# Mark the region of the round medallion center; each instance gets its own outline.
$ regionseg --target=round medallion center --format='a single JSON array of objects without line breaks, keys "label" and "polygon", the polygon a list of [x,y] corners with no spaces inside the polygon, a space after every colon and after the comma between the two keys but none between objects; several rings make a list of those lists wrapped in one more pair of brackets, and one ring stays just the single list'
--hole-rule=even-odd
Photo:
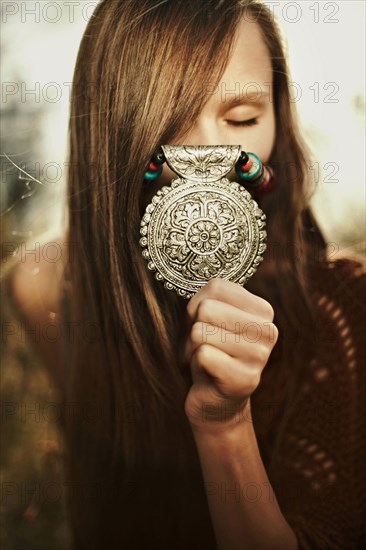
[{"label": "round medallion center", "polygon": [[200,255],[207,255],[215,253],[221,243],[221,233],[220,228],[216,223],[209,219],[201,219],[195,221],[186,229],[186,241],[191,251]]}]

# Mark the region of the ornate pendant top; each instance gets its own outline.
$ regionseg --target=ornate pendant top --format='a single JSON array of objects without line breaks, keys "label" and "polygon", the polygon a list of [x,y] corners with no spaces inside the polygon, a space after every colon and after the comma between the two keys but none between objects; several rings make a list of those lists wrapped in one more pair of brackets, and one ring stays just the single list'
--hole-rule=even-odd
[{"label": "ornate pendant top", "polygon": [[224,145],[216,146],[177,146],[166,145],[162,146],[168,166],[181,177],[191,181],[204,182],[208,183],[219,180],[228,174],[233,168],[239,157],[241,150],[241,146],[228,146]]}]

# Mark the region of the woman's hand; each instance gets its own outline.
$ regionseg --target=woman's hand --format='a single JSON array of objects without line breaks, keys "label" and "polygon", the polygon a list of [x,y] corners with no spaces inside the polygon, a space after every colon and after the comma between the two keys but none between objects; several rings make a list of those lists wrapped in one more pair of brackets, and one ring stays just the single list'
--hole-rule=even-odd
[{"label": "woman's hand", "polygon": [[187,312],[191,325],[185,348],[186,357],[190,364],[193,383],[188,393],[185,403],[185,412],[194,431],[217,432],[226,431],[242,422],[251,395],[259,384],[262,371],[278,338],[278,328],[273,324],[274,312],[272,306],[265,300],[251,293],[238,284],[219,278],[213,278],[191,298],[187,306]]}]

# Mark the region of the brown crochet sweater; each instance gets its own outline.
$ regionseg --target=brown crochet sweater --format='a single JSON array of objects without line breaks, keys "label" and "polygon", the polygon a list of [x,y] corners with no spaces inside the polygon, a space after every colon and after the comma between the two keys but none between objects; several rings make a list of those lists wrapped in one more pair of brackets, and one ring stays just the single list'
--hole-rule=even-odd
[{"label": "brown crochet sweater", "polygon": [[[366,272],[361,264],[351,260],[339,259],[320,268],[316,275],[313,295],[319,321],[315,336],[319,345],[316,357],[304,367],[301,379],[290,401],[284,389],[286,378],[292,375],[272,363],[264,369],[260,385],[252,397],[252,414],[259,447],[272,487],[284,515],[296,534],[300,550],[326,549],[331,550],[360,549],[366,547],[366,469],[361,465],[366,463],[366,426],[365,417],[366,373],[364,336],[366,332],[365,296],[366,292]],[[217,550],[201,474],[194,469],[181,478],[173,468],[168,471],[146,471],[131,479],[131,490],[128,495],[121,495],[116,485],[106,497],[105,505],[110,509],[110,523],[102,529],[110,532],[110,541],[127,540],[129,550],[147,548],[197,550]],[[272,498],[268,487],[249,488],[245,495],[255,503],[259,498]],[[83,541],[89,538],[81,529],[74,528],[76,550],[92,547]],[[119,548],[106,540],[104,548]]]},{"label": "brown crochet sweater", "polygon": [[[272,393],[271,388],[266,382],[266,368],[260,385],[253,397],[253,411],[262,410],[258,422],[254,411],[254,423],[258,440],[264,451],[271,429],[280,430],[276,448],[271,450],[271,461],[267,466],[267,472],[282,511],[297,536],[300,549],[340,549],[338,550],[366,548],[366,468],[366,426],[366,366],[365,357],[366,313],[366,273],[363,267],[355,262],[341,259],[322,267],[317,275],[313,295],[317,307],[318,323],[315,336],[319,342],[318,354],[308,365],[304,365],[303,377],[295,392],[296,398],[286,405],[284,418],[279,426],[268,420],[276,417],[276,411],[285,405],[279,392]],[[272,405],[266,419],[263,414],[268,403]],[[276,389],[282,387],[279,379]]]}]

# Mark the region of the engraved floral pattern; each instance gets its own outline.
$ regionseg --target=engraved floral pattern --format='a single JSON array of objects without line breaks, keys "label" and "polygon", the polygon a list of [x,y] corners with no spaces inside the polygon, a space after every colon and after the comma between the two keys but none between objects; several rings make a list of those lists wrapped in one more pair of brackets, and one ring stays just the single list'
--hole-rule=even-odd
[{"label": "engraved floral pattern", "polygon": [[187,233],[187,240],[190,245],[192,250],[198,253],[206,253],[208,252],[213,253],[218,247],[220,243],[220,230],[218,226],[212,222],[207,220],[200,220],[194,223],[189,229]]},{"label": "engraved floral pattern", "polygon": [[165,145],[163,147],[168,163],[175,172],[184,178],[197,181],[215,181],[227,175],[231,170],[238,156],[240,150],[240,146],[183,146]]},{"label": "engraved floral pattern", "polygon": [[249,231],[246,216],[234,202],[230,203],[213,191],[193,193],[178,200],[166,211],[161,228],[164,238],[160,244],[163,256],[167,256],[171,269],[176,270],[190,280],[201,278],[207,278],[231,271],[240,260],[239,256],[246,253],[248,245]]}]

